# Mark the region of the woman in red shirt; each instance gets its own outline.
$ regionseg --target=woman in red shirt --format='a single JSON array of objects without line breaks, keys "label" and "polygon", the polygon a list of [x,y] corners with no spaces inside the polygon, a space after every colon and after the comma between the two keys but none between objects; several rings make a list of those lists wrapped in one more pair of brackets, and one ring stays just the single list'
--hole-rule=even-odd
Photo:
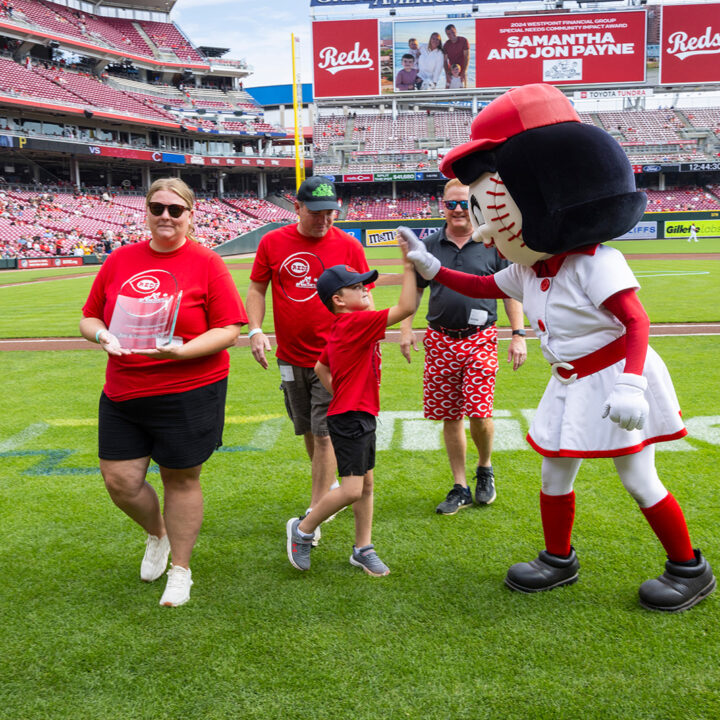
[{"label": "woman in red shirt", "polygon": [[[221,258],[195,241],[193,222],[194,193],[180,178],[156,179],[146,195],[146,220],[151,239],[118,248],[108,257],[95,280],[84,308],[79,330],[86,339],[99,343],[108,356],[105,385],[100,399],[99,422],[100,469],[112,501],[149,534],[141,567],[141,579],[149,582],[158,579],[165,571],[171,551],[172,563],[160,605],[175,606],[188,602],[191,584],[190,556],[202,522],[203,502],[199,479],[202,465],[221,444],[229,362],[228,347],[232,346],[247,318],[235,285]],[[165,302],[180,296],[172,338],[148,335],[147,328]],[[164,491],[164,514],[154,488],[147,482],[146,475],[151,458],[158,464]]]}]

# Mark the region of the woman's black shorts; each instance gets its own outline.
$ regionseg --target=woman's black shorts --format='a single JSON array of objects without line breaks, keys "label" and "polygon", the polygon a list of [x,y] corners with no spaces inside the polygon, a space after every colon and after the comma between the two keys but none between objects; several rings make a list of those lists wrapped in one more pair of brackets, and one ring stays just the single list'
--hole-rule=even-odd
[{"label": "woman's black shorts", "polygon": [[376,418],[369,413],[361,411],[352,411],[335,415],[328,415],[327,422],[329,432],[337,460],[338,472],[341,478],[349,476],[362,476],[369,470],[373,469],[375,465],[376,425]]},{"label": "woman's black shorts", "polygon": [[190,468],[204,463],[222,443],[227,382],[226,378],[217,382],[185,392],[137,398],[118,402],[111,400],[102,392],[99,404],[99,458],[107,460],[128,460],[150,456],[158,465],[173,469]]}]

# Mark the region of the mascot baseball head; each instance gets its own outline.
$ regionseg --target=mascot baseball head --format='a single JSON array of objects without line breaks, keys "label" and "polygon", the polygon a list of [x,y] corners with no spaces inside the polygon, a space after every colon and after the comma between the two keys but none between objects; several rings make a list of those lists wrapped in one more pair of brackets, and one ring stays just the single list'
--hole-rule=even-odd
[{"label": "mascot baseball head", "polygon": [[620,145],[605,130],[581,122],[573,106],[560,90],[547,84],[531,84],[512,89],[494,100],[481,111],[472,123],[470,141],[449,151],[439,168],[448,178],[456,177],[470,188],[470,216],[475,229],[473,240],[497,247],[498,251],[510,261],[529,266],[540,260],[587,245],[610,240],[630,230],[642,217],[646,203],[646,195],[636,190],[632,168]]}]

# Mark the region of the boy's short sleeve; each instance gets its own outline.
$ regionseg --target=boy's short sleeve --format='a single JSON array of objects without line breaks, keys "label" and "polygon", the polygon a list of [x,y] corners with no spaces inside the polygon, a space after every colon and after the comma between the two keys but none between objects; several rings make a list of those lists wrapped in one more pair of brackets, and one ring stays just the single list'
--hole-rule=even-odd
[{"label": "boy's short sleeve", "polygon": [[327,345],[326,345],[321,354],[318,360],[318,362],[324,365],[329,367],[329,361]]}]

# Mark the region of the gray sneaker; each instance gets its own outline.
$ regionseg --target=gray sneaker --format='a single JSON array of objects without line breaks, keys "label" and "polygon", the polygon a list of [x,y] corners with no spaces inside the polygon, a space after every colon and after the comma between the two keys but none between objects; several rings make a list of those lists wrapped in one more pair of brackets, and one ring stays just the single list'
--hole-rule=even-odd
[{"label": "gray sneaker", "polygon": [[476,470],[475,477],[477,483],[475,491],[475,502],[480,505],[491,504],[496,498],[496,491],[494,481],[494,475],[492,467],[482,467],[478,466]]},{"label": "gray sneaker", "polygon": [[310,567],[310,554],[312,547],[313,538],[303,538],[297,528],[302,518],[291,518],[287,523],[286,527],[287,535],[287,552],[290,563],[296,568],[300,570],[308,570]]},{"label": "gray sneaker", "polygon": [[456,483],[447,495],[446,499],[437,506],[436,511],[438,514],[449,515],[454,515],[461,509],[472,506],[472,495],[469,488],[460,485]]},{"label": "gray sneaker", "polygon": [[381,577],[389,574],[390,570],[380,559],[374,549],[374,545],[372,544],[359,548],[353,547],[353,551],[349,560],[352,565],[362,568],[366,573],[374,577]]}]

